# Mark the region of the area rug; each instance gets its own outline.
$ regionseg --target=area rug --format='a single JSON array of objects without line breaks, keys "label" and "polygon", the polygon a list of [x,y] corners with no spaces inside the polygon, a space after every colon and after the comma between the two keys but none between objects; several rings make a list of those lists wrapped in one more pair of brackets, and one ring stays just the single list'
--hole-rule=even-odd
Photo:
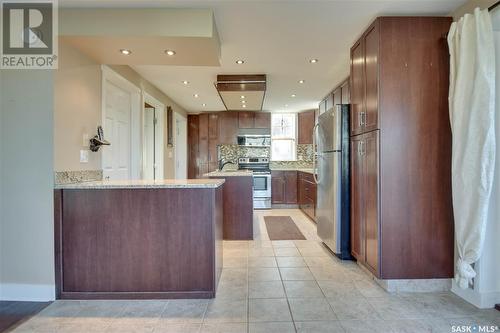
[{"label": "area rug", "polygon": [[265,223],[270,240],[304,240],[306,239],[290,216],[264,216]]}]

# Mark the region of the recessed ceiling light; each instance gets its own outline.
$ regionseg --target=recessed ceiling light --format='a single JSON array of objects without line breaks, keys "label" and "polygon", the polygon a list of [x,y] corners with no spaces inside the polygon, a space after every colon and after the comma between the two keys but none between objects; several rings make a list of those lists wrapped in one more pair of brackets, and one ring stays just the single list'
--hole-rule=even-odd
[{"label": "recessed ceiling light", "polygon": [[124,55],[130,55],[132,52],[130,50],[126,49],[120,49],[120,52]]},{"label": "recessed ceiling light", "polygon": [[288,104],[285,104],[284,106],[285,108],[288,107]]},{"label": "recessed ceiling light", "polygon": [[192,95],[195,97],[193,98],[198,98],[200,96],[197,94]]},{"label": "recessed ceiling light", "polygon": [[185,80],[181,82],[185,85],[188,85],[189,83],[190,82]]},{"label": "recessed ceiling light", "polygon": [[246,105],[242,105],[243,108],[246,108]]},{"label": "recessed ceiling light", "polygon": [[205,107],[206,107],[206,103],[203,103],[202,106]]},{"label": "recessed ceiling light", "polygon": [[239,64],[243,64],[244,62],[244,60],[237,60],[236,63]]},{"label": "recessed ceiling light", "polygon": [[312,58],[314,59],[310,59],[309,62],[312,63],[317,63],[318,61],[318,59]]},{"label": "recessed ceiling light", "polygon": [[243,95],[241,95],[240,98],[243,99],[246,97]]},{"label": "recessed ceiling light", "polygon": [[292,99],[293,98],[297,96],[294,94],[291,95]]},{"label": "recessed ceiling light", "polygon": [[243,105],[244,104],[247,102],[244,100],[241,101]]},{"label": "recessed ceiling light", "polygon": [[299,80],[298,83],[301,84],[305,83],[305,80]]},{"label": "recessed ceiling light", "polygon": [[169,56],[173,56],[177,53],[175,51],[171,50],[165,50],[165,53]]}]

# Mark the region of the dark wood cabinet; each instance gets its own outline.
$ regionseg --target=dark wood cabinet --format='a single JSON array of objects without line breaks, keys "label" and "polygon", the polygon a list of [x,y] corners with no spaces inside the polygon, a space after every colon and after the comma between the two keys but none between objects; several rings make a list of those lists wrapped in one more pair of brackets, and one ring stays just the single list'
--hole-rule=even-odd
[{"label": "dark wood cabinet", "polygon": [[197,115],[188,115],[188,178],[198,178],[202,177],[207,173],[218,169],[218,146],[222,144],[237,144],[237,136],[240,128],[247,129],[257,128],[262,129],[270,128],[271,113],[265,112],[239,111],[223,111],[219,112],[204,113]]},{"label": "dark wood cabinet", "polygon": [[448,109],[449,59],[446,42],[442,37],[449,30],[452,20],[447,17],[380,17],[373,23],[351,49],[351,71],[350,82],[351,114],[351,245],[353,256],[379,279],[422,279],[449,278],[453,276],[454,238],[451,186],[451,134]]},{"label": "dark wood cabinet", "polygon": [[379,222],[378,211],[378,184],[379,172],[378,149],[378,131],[373,131],[368,133],[353,137],[351,141],[351,170],[352,174],[351,191],[351,250],[354,257],[359,261],[365,264],[374,275],[378,275],[378,252],[379,245],[378,228]]},{"label": "dark wood cabinet", "polygon": [[378,123],[378,95],[379,91],[378,86],[378,64],[379,42],[379,21],[376,21],[368,30],[363,37],[364,43],[364,66],[365,88],[365,109],[363,114],[362,112],[361,123],[363,128],[363,132],[374,130],[379,128]]},{"label": "dark wood cabinet", "polygon": [[288,204],[297,204],[297,171],[286,171],[284,172],[285,182],[285,203]]},{"label": "dark wood cabinet", "polygon": [[285,185],[285,179],[282,171],[272,171],[271,185],[272,199],[272,204],[281,204],[285,203],[285,190],[286,192]]},{"label": "dark wood cabinet", "polygon": [[338,104],[350,104],[350,87],[349,89],[350,82],[349,77],[341,83],[320,102],[319,107],[319,115],[334,108]]},{"label": "dark wood cabinet", "polygon": [[254,112],[254,128],[265,129],[269,129],[271,126],[271,113],[267,112]]},{"label": "dark wood cabinet", "polygon": [[238,112],[234,111],[221,111],[219,115],[219,144],[237,144],[237,135],[239,127],[238,124]]},{"label": "dark wood cabinet", "polygon": [[351,140],[351,253],[358,261],[363,262],[365,261],[364,243],[364,206],[363,195],[365,177],[364,176],[364,160],[361,149],[362,136],[354,136]]},{"label": "dark wood cabinet", "polygon": [[239,111],[238,114],[238,124],[239,128],[245,129],[249,129],[254,128],[255,122],[254,113],[249,111]]},{"label": "dark wood cabinet", "polygon": [[299,208],[310,218],[315,222],[316,217],[317,187],[314,181],[312,174],[300,171],[298,173],[298,185],[297,183],[298,191],[298,200]]},{"label": "dark wood cabinet", "polygon": [[197,178],[198,172],[197,167],[198,163],[197,158],[198,160],[199,144],[199,115],[188,115],[187,125],[188,127],[188,134],[187,138],[188,144],[188,178],[192,179],[193,178]]},{"label": "dark wood cabinet", "polygon": [[314,109],[309,111],[305,111],[298,114],[298,144],[312,144],[313,129],[315,124],[315,113]]},{"label": "dark wood cabinet", "polygon": [[272,204],[297,204],[297,171],[272,171],[272,176],[271,180],[272,188],[271,187],[272,195]]},{"label": "dark wood cabinet", "polygon": [[365,109],[365,105],[364,60],[364,44],[362,38],[355,43],[355,44],[351,49],[351,58],[350,81],[350,86],[351,92],[350,96],[351,108],[351,134],[354,135],[362,133],[363,128],[361,123],[362,113]]}]

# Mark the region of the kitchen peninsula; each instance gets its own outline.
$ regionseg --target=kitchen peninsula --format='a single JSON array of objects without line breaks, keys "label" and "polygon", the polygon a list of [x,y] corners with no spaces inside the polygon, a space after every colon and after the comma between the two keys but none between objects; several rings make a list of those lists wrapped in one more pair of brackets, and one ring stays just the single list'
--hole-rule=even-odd
[{"label": "kitchen peninsula", "polygon": [[102,181],[57,185],[54,193],[55,212],[55,247],[57,298],[64,299],[214,298],[222,266],[223,190],[224,179],[197,179],[193,180],[130,181]]}]

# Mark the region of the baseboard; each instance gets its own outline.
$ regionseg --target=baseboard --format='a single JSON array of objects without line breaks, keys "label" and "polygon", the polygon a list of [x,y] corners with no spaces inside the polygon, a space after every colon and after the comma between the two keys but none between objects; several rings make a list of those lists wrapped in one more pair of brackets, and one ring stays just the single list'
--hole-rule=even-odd
[{"label": "baseboard", "polygon": [[500,292],[485,292],[481,293],[469,288],[467,289],[460,289],[453,281],[451,291],[458,296],[462,298],[473,305],[479,308],[484,309],[494,308],[497,303],[500,303]]},{"label": "baseboard", "polygon": [[374,279],[378,284],[387,291],[393,293],[415,293],[438,292],[445,292],[450,291],[451,285],[451,279],[410,279],[388,280]]},{"label": "baseboard", "polygon": [[25,301],[44,302],[51,301],[55,300],[55,285],[48,285],[26,284],[15,284],[5,283],[0,285],[0,300],[11,301]]}]

